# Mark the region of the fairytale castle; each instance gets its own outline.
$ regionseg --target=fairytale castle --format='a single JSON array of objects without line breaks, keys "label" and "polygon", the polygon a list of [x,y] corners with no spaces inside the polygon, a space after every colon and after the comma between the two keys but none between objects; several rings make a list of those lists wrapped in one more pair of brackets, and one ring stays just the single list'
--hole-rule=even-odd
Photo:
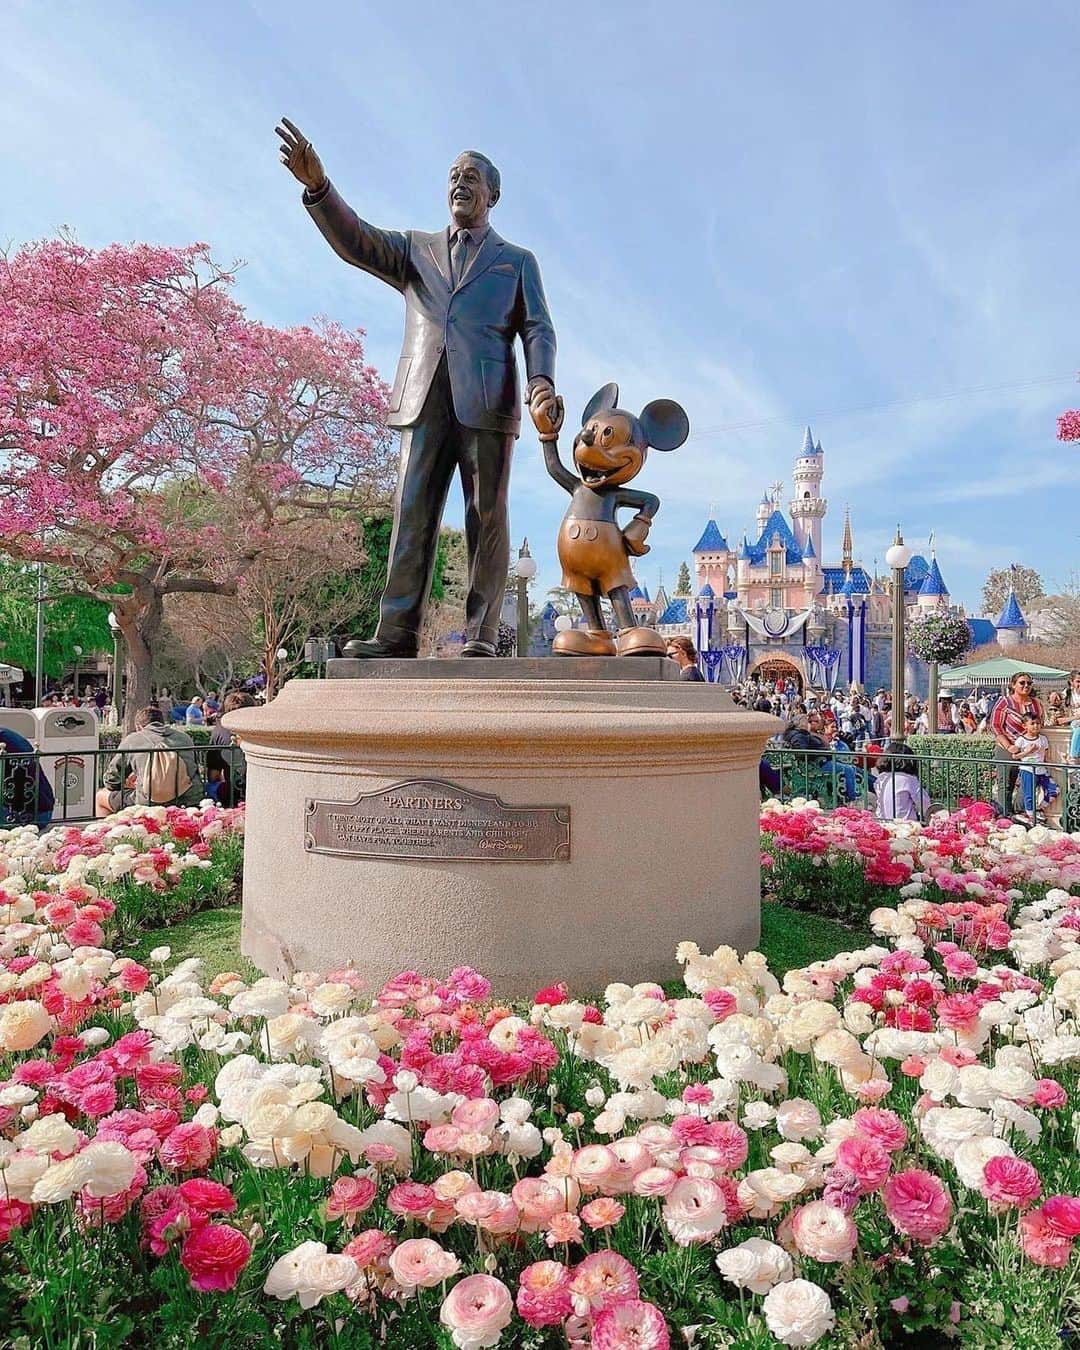
[{"label": "fairytale castle", "polygon": [[[793,493],[785,514],[781,502],[782,483],[774,483],[756,510],[757,538],[731,544],[711,517],[693,549],[694,594],[668,596],[661,587],[654,599],[640,586],[632,597],[641,622],[654,624],[663,635],[687,634],[693,638],[710,679],[729,684],[752,675],[789,678],[818,687],[856,684],[873,687],[888,684],[892,625],[892,602],[888,577],[871,576],[854,557],[850,515],[845,511],[840,560],[825,563],[821,530],[829,505],[823,494],[824,453],[808,427],[793,469]],[[904,602],[909,612],[953,607],[936,559],[914,555],[905,573]],[[925,669],[913,662],[909,689],[925,685]]]}]

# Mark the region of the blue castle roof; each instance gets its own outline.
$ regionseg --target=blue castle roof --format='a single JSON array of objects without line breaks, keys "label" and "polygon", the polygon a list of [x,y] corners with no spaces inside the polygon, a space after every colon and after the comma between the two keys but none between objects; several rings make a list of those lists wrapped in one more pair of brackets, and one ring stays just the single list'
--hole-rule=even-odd
[{"label": "blue castle roof", "polygon": [[694,553],[728,551],[728,545],[714,520],[710,518],[707,523],[701,537],[692,551]]},{"label": "blue castle roof", "polygon": [[659,617],[658,622],[662,624],[681,624],[688,621],[688,599],[684,597],[678,597],[671,600],[664,611]]},{"label": "blue castle roof", "polygon": [[715,592],[709,583],[706,583],[699,593],[699,598],[715,598]]},{"label": "blue castle roof", "polygon": [[840,593],[847,596],[851,596],[858,593],[853,575],[850,572],[846,577],[843,584],[840,589]]},{"label": "blue castle roof", "polygon": [[869,594],[871,587],[871,579],[864,569],[858,566],[853,567],[850,573],[850,580],[853,588],[851,592],[844,590],[848,578],[841,566],[822,567],[822,589],[825,594]]},{"label": "blue castle roof", "polygon": [[919,588],[919,596],[939,597],[949,595],[935,556],[931,561],[929,570]]},{"label": "blue castle roof", "polygon": [[773,536],[777,535],[785,548],[786,560],[789,564],[796,564],[803,561],[803,555],[788,522],[779,510],[773,510],[766,522],[756,544],[750,545],[745,542],[740,555],[757,564],[764,562],[767,551],[772,542]]},{"label": "blue castle roof", "polygon": [[923,555],[915,554],[904,571],[904,588],[906,593],[918,592],[923,582],[930,570],[930,565]]},{"label": "blue castle roof", "polygon": [[804,440],[801,455],[804,457],[811,457],[822,453],[820,443],[815,443],[809,424],[805,429]]},{"label": "blue castle roof", "polygon": [[1016,630],[1023,629],[1028,626],[1014,591],[1010,590],[1009,595],[1003,608],[995,623],[995,628],[999,630]]},{"label": "blue castle roof", "polygon": [[554,618],[558,616],[560,612],[553,602],[549,600],[544,606],[540,614],[541,619],[545,619]]},{"label": "blue castle roof", "polygon": [[649,594],[647,588],[637,585],[631,591],[629,597],[631,601],[636,600],[643,600],[651,603]]},{"label": "blue castle roof", "polygon": [[972,646],[977,647],[996,642],[996,630],[993,622],[985,618],[976,618],[966,620],[972,635]]},{"label": "blue castle roof", "polygon": [[812,536],[808,536],[807,539],[806,545],[803,551],[803,555],[805,559],[812,559],[816,557],[816,552],[814,548]]}]

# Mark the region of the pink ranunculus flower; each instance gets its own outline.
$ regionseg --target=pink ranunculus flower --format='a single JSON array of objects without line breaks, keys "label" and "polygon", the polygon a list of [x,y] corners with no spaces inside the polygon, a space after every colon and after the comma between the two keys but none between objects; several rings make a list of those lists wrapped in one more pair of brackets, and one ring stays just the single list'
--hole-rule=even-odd
[{"label": "pink ranunculus flower", "polygon": [[856,1179],[863,1194],[869,1194],[879,1189],[891,1171],[891,1156],[881,1144],[871,1137],[857,1134],[840,1142],[836,1152],[836,1163],[850,1172]]},{"label": "pink ranunculus flower", "polygon": [[604,1250],[586,1256],[573,1271],[570,1288],[575,1313],[580,1316],[586,1316],[638,1297],[639,1290],[636,1270],[627,1259],[612,1250]]},{"label": "pink ranunculus flower", "polygon": [[393,1237],[379,1229],[368,1229],[357,1234],[343,1249],[343,1254],[350,1256],[361,1270],[384,1268],[394,1245]]},{"label": "pink ranunculus flower", "polygon": [[1042,1189],[1038,1172],[1030,1162],[1012,1156],[1001,1155],[990,1158],[984,1166],[981,1193],[993,1210],[1000,1210],[1012,1207],[1026,1208],[1038,1200]]},{"label": "pink ranunculus flower", "polygon": [[432,1287],[455,1275],[460,1267],[459,1259],[430,1238],[406,1239],[396,1247],[389,1257],[390,1270],[398,1284],[407,1290]]},{"label": "pink ranunculus flower", "polygon": [[459,1281],[448,1293],[440,1308],[440,1322],[450,1330],[454,1345],[461,1350],[476,1350],[497,1345],[503,1331],[513,1318],[513,1303],[509,1289],[498,1279],[486,1274],[476,1274]]},{"label": "pink ranunculus flower", "polygon": [[651,1198],[667,1196],[679,1180],[678,1173],[667,1167],[654,1166],[646,1169],[636,1175],[631,1189],[635,1195]]},{"label": "pink ranunculus flower", "polygon": [[511,1198],[519,1211],[521,1231],[536,1232],[541,1228],[557,1213],[575,1207],[579,1193],[577,1184],[569,1179],[560,1181],[541,1177],[526,1177],[517,1182],[512,1189]]},{"label": "pink ranunculus flower", "polygon": [[340,1176],[334,1182],[325,1206],[325,1217],[331,1220],[345,1218],[351,1221],[368,1209],[374,1201],[378,1189],[374,1180],[366,1175]]},{"label": "pink ranunculus flower", "polygon": [[597,1315],[592,1325],[591,1350],[670,1350],[670,1338],[666,1322],[661,1312],[653,1303],[637,1300],[629,1300],[604,1310]]},{"label": "pink ranunculus flower", "polygon": [[251,1254],[251,1246],[247,1236],[229,1225],[208,1223],[189,1232],[182,1243],[179,1261],[190,1276],[192,1287],[200,1292],[225,1292],[234,1287]]},{"label": "pink ranunculus flower", "polygon": [[159,1158],[163,1166],[172,1171],[200,1171],[207,1167],[217,1150],[217,1131],[191,1121],[174,1127],[164,1139],[159,1154]]},{"label": "pink ranunculus flower", "polygon": [[902,1149],[907,1142],[908,1134],[907,1128],[900,1117],[892,1110],[876,1107],[867,1107],[858,1109],[851,1118],[859,1133],[875,1140],[891,1153]]},{"label": "pink ranunculus flower", "polygon": [[724,1190],[714,1181],[684,1177],[680,1179],[666,1196],[662,1212],[665,1224],[677,1243],[682,1246],[707,1241],[716,1236],[728,1223],[727,1209]]},{"label": "pink ranunculus flower", "polygon": [[516,1299],[517,1312],[533,1329],[557,1325],[564,1322],[573,1312],[570,1290],[571,1271],[565,1264],[553,1260],[543,1260],[531,1264],[521,1271]]},{"label": "pink ranunculus flower", "polygon": [[625,1207],[612,1197],[600,1197],[584,1205],[579,1216],[590,1229],[597,1231],[617,1225],[625,1213]]},{"label": "pink ranunculus flower", "polygon": [[1048,1198],[1041,1208],[1047,1221],[1061,1236],[1071,1239],[1080,1238],[1080,1198],[1067,1195],[1056,1195]]},{"label": "pink ranunculus flower", "polygon": [[480,1098],[461,1102],[452,1110],[451,1123],[462,1131],[490,1134],[499,1122],[500,1116],[499,1103],[490,1098]]},{"label": "pink ranunculus flower", "polygon": [[1034,1104],[1044,1109],[1057,1109],[1066,1105],[1068,1098],[1067,1093],[1060,1083],[1050,1078],[1044,1078],[1037,1081],[1033,1098]]},{"label": "pink ranunculus flower", "polygon": [[178,1195],[190,1208],[202,1214],[231,1213],[237,1209],[237,1200],[228,1187],[207,1177],[197,1177],[184,1181],[178,1188]]},{"label": "pink ranunculus flower", "polygon": [[858,1232],[854,1223],[843,1210],[824,1201],[813,1201],[796,1210],[792,1217],[792,1236],[796,1246],[802,1254],[823,1263],[846,1263],[850,1261],[858,1242]]},{"label": "pink ranunculus flower", "polygon": [[552,1248],[558,1245],[581,1244],[583,1237],[581,1222],[577,1214],[563,1211],[554,1214],[545,1225],[545,1243]]},{"label": "pink ranunculus flower", "polygon": [[886,1182],[883,1189],[883,1198],[888,1217],[897,1230],[921,1243],[932,1244],[948,1229],[952,1214],[952,1203],[942,1183],[936,1176],[922,1169],[912,1168],[894,1174]]},{"label": "pink ranunculus flower", "polygon": [[612,1150],[605,1145],[588,1145],[575,1152],[572,1164],[572,1174],[584,1192],[591,1193],[602,1189],[618,1168],[618,1162]]},{"label": "pink ranunculus flower", "polygon": [[1044,1206],[1021,1215],[1018,1226],[1021,1246],[1027,1258],[1037,1265],[1060,1269],[1069,1263],[1072,1255],[1074,1243],[1072,1238],[1063,1235],[1048,1218]]},{"label": "pink ranunculus flower", "polygon": [[421,1218],[428,1213],[437,1200],[431,1187],[426,1184],[408,1181],[400,1183],[392,1187],[387,1196],[387,1208],[397,1216],[407,1218]]}]

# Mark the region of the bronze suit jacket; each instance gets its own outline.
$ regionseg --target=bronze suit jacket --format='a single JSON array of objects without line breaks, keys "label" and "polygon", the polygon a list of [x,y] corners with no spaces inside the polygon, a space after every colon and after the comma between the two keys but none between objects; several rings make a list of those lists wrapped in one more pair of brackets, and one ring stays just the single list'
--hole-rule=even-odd
[{"label": "bronze suit jacket", "polygon": [[417,423],[434,375],[445,351],[455,413],[462,426],[519,435],[522,405],[513,340],[521,336],[528,380],[543,374],[553,382],[556,344],[537,262],[531,253],[503,239],[491,228],[457,288],[452,286],[447,231],[432,232],[380,230],[359,218],[330,183],[315,197],[305,193],[304,202],[315,223],[340,257],[402,291],[407,306],[403,346],[390,399],[388,425],[404,429]]}]

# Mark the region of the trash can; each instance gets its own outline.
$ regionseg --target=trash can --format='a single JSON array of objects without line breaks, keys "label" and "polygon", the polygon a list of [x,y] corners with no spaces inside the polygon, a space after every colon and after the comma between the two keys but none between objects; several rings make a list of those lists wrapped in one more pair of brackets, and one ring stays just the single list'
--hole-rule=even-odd
[{"label": "trash can", "polygon": [[32,715],[39,721],[36,742],[41,755],[41,766],[53,789],[55,797],[54,820],[90,819],[94,814],[97,752],[99,748],[99,722],[93,713],[83,707],[35,708]]}]

